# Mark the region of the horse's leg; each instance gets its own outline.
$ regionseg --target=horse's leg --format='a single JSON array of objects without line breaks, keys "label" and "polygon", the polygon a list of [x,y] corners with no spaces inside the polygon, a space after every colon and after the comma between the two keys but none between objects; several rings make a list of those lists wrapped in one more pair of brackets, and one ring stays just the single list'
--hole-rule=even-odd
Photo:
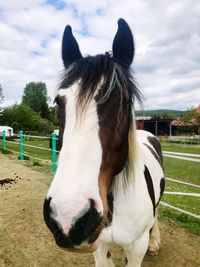
[{"label": "horse's leg", "polygon": [[111,258],[111,254],[109,250],[109,247],[108,243],[101,242],[98,248],[93,254],[95,261],[95,267],[115,267],[115,266],[112,261]]},{"label": "horse's leg", "polygon": [[124,247],[123,248],[125,253],[126,259],[126,267],[140,267],[147,250],[149,241],[149,231],[145,231],[141,237],[128,246]]},{"label": "horse's leg", "polygon": [[156,212],[154,225],[153,226],[150,232],[150,238],[147,254],[153,256],[157,255],[159,250],[161,241],[160,236],[160,232],[158,224],[157,212]]}]

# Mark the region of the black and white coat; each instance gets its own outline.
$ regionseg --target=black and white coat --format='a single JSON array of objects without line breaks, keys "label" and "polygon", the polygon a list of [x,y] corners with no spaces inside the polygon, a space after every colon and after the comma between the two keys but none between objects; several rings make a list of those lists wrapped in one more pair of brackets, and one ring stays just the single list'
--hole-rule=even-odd
[{"label": "black and white coat", "polygon": [[[113,242],[123,247],[125,254],[127,267],[140,267],[147,250],[150,255],[156,255],[158,252],[160,244],[160,234],[158,226],[157,215],[156,208],[163,193],[165,184],[163,169],[162,156],[161,148],[158,139],[149,132],[141,130],[136,130],[135,147],[135,168],[132,179],[134,183],[127,187],[126,195],[124,194],[122,188],[119,183],[119,188],[114,188],[113,205],[113,216],[111,225],[103,230],[101,237],[102,242],[98,249],[94,254],[95,257],[96,267],[113,267],[114,265],[111,259],[109,251],[109,244]],[[124,175],[120,172],[118,179],[121,180],[120,175]]]}]

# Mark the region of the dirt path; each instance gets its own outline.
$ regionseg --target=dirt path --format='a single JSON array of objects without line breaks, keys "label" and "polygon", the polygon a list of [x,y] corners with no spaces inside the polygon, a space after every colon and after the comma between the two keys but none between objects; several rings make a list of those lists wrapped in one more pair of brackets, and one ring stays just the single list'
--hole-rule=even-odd
[{"label": "dirt path", "polygon": [[[73,267],[78,266],[87,267],[94,266],[93,256],[89,255],[78,255],[62,251],[56,246],[49,232],[43,222],[42,213],[43,200],[48,188],[51,178],[49,174],[37,171],[25,166],[18,162],[10,159],[0,153],[0,246],[0,267],[26,267],[30,266],[39,267]],[[146,256],[142,267],[176,267],[189,266],[196,267],[200,266],[200,258],[199,253],[200,237],[199,237],[179,228],[170,226],[162,221],[161,225],[162,239],[162,246],[159,255],[155,257]],[[122,252],[119,248],[113,247],[114,260],[117,267],[124,267],[124,259]]]}]

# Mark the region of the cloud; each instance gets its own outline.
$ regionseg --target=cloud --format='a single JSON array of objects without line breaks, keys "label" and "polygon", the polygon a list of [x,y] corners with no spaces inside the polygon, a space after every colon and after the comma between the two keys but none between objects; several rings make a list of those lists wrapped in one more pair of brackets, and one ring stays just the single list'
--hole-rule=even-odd
[{"label": "cloud", "polygon": [[48,93],[53,99],[55,88],[59,81],[60,72],[63,68],[60,52],[63,29],[68,24],[72,25],[74,33],[79,43],[81,50],[84,55],[90,54],[103,53],[112,49],[112,42],[117,29],[117,20],[121,17],[125,18],[133,31],[136,45],[136,53],[133,65],[136,78],[145,96],[144,106],[149,109],[154,108],[164,108],[185,109],[191,106],[197,106],[200,102],[200,37],[199,30],[200,2],[196,0],[161,1],[153,0],[126,0],[125,2],[117,0],[88,0],[86,5],[86,0],[30,0],[25,1],[15,0],[0,2],[0,82],[3,86],[5,97],[4,106],[20,100],[26,83],[33,81],[44,81],[47,85]]}]

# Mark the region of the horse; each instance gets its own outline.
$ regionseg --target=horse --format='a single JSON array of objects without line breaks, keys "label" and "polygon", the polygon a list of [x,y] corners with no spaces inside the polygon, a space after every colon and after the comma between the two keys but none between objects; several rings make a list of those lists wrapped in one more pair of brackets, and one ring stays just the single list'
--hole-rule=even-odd
[{"label": "horse", "polygon": [[136,84],[131,68],[135,49],[133,35],[125,19],[119,19],[117,32],[114,38],[111,52],[90,56],[83,57],[80,51],[78,43],[73,35],[71,26],[66,26],[62,41],[62,58],[64,65],[64,72],[55,99],[58,107],[59,127],[59,140],[61,147],[56,172],[44,201],[43,211],[45,223],[53,235],[56,243],[62,249],[73,252],[88,253],[93,253],[96,267],[110,267],[114,266],[109,248],[111,243],[115,243],[122,247],[125,255],[126,267],[136,267],[140,266],[147,251],[153,255],[157,254],[160,244],[160,235],[157,217],[157,208],[165,186],[161,146],[157,138],[149,132],[136,129],[136,121],[134,109],[135,100],[142,101],[142,95]]}]

